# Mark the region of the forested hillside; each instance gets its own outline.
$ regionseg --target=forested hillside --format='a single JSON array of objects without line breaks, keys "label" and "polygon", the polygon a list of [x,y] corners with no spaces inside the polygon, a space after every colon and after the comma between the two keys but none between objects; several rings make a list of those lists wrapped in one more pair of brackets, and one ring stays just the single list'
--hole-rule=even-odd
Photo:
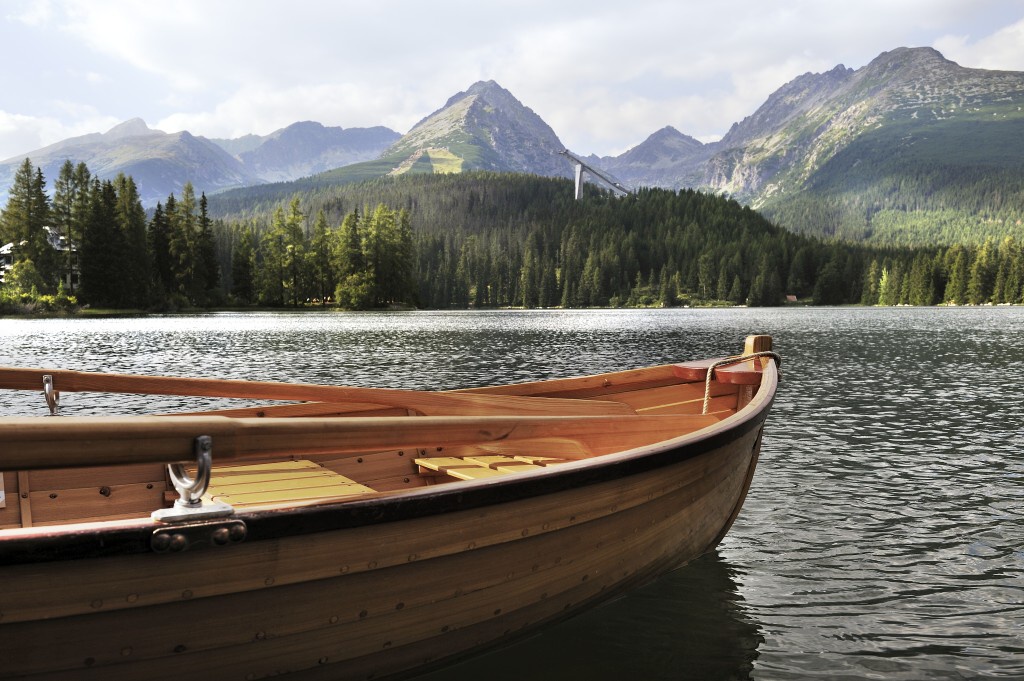
[{"label": "forested hillside", "polygon": [[[230,214],[224,202],[196,196],[189,184],[178,198],[172,194],[147,217],[130,176],[100,182],[83,165],[63,167],[50,200],[43,173],[26,162],[20,169],[8,203],[0,215],[0,245],[11,242],[0,288],[0,313],[67,305],[72,295],[85,305],[156,310],[229,305],[293,306],[326,305],[363,309],[396,306],[435,308],[726,305],[780,305],[788,298],[820,304],[1024,303],[1024,250],[1015,238],[990,239],[977,247],[873,249],[791,234],[734,201],[689,190],[648,189],[621,199],[591,188],[576,202],[570,180],[510,174],[413,175],[338,186],[293,187],[277,201]],[[72,252],[52,247],[56,242],[74,244],[78,265]]]},{"label": "forested hillside", "polygon": [[809,233],[874,244],[917,246],[931,244],[983,243],[987,238],[1024,237],[1024,118],[1001,121],[970,120],[890,125],[864,135],[820,167],[803,191],[767,201],[760,209],[774,221]]},{"label": "forested hillside", "polygon": [[[413,303],[422,307],[509,306],[584,306],[718,304],[776,305],[789,296],[817,303],[913,304],[1021,302],[1024,262],[1018,239],[989,240],[980,246],[923,249],[859,247],[788,233],[737,202],[689,190],[648,189],[620,199],[590,188],[583,201],[574,201],[571,181],[523,175],[470,173],[461,175],[412,175],[337,186],[309,181],[277,186],[276,205],[297,200],[300,212],[334,226],[348,220],[368,221],[377,204],[408,213],[413,241],[415,293]],[[210,212],[238,229],[259,233],[269,228],[274,201],[256,205],[234,192],[211,199]]]}]

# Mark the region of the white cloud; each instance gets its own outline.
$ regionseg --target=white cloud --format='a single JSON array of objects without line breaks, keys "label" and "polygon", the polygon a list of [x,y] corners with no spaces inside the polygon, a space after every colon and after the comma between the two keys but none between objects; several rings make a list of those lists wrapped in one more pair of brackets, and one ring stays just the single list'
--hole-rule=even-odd
[{"label": "white cloud", "polygon": [[97,114],[83,115],[81,107],[72,106],[79,113],[70,115],[76,121],[70,125],[55,117],[36,117],[0,110],[0,160],[30,156],[29,152],[49,145],[60,140],[99,131],[105,131],[117,124],[117,119]]},{"label": "white cloud", "polygon": [[21,7],[9,16],[12,19],[28,26],[39,26],[44,25],[50,21],[53,15],[51,3],[47,0],[37,0],[23,3]]},{"label": "white cloud", "polygon": [[987,69],[1024,71],[1024,17],[1015,23],[972,42],[968,35],[946,35],[936,40],[933,46],[948,58],[964,66]]},{"label": "white cloud", "polygon": [[420,116],[418,110],[410,110],[408,104],[403,102],[402,93],[394,88],[381,88],[368,91],[352,84],[322,85],[299,85],[281,88],[244,87],[230,95],[209,111],[190,113],[175,113],[157,121],[157,127],[169,131],[186,130],[211,137],[236,137],[249,133],[266,134],[300,120],[313,120],[330,126],[355,127],[386,125],[404,133]]},{"label": "white cloud", "polygon": [[[883,51],[902,46],[933,45],[964,66],[1024,70],[1024,13],[1018,0],[867,0],[852,4],[803,0],[776,3],[753,0],[714,1],[594,0],[585,6],[541,0],[496,0],[477,4],[464,0],[345,2],[246,0],[177,0],[167,3],[140,3],[134,0],[34,0],[21,3],[3,19],[19,28],[11,34],[47,61],[36,74],[5,86],[6,103],[8,127],[0,144],[14,154],[56,141],[55,135],[139,116],[167,132],[182,129],[209,136],[262,135],[301,119],[346,127],[384,125],[403,133],[455,93],[482,79],[494,79],[547,121],[569,147],[582,153],[611,154],[627,149],[667,124],[705,141],[719,137],[735,122],[752,113],[770,93],[801,73],[826,71],[841,63],[858,69]],[[81,105],[76,113],[68,113],[68,101]],[[53,103],[54,92],[66,101]]]}]

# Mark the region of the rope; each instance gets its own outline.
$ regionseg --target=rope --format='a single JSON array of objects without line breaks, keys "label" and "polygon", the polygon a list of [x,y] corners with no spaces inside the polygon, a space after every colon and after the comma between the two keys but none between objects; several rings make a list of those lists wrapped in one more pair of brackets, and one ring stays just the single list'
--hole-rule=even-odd
[{"label": "rope", "polygon": [[708,368],[705,381],[705,391],[702,414],[707,414],[709,408],[711,397],[710,393],[714,370],[719,367],[738,363],[761,357],[769,357],[775,360],[777,367],[781,367],[782,360],[780,355],[772,351],[762,351],[746,355],[730,357],[712,363]]}]

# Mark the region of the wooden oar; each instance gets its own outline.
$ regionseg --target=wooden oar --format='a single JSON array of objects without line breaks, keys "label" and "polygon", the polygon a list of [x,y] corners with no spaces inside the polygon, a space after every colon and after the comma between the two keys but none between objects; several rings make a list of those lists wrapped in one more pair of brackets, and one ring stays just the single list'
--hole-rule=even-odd
[{"label": "wooden oar", "polygon": [[0,368],[0,388],[28,390],[42,390],[44,374],[51,376],[55,392],[105,392],[277,400],[368,403],[414,410],[426,415],[486,415],[505,414],[528,415],[595,415],[634,414],[633,410],[622,403],[581,400],[390,389],[218,379],[95,373],[65,370]]},{"label": "wooden oar", "polygon": [[219,416],[192,416],[169,418],[156,416],[124,417],[0,418],[0,470],[20,470],[142,463],[191,462],[196,436],[209,435],[213,443],[213,460],[219,463],[241,458],[256,459],[323,453],[360,453],[499,442],[508,444],[517,439],[572,438],[584,441],[609,441],[613,449],[624,449],[636,442],[655,442],[719,422],[714,416],[626,416],[542,417],[528,416],[316,418],[290,419],[234,418]]}]

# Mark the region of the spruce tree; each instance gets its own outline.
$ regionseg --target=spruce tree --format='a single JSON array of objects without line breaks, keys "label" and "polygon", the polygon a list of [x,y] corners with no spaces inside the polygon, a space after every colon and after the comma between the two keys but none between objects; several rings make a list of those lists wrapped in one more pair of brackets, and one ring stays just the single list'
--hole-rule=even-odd
[{"label": "spruce tree", "polygon": [[204,191],[199,199],[198,230],[197,257],[199,262],[196,287],[198,303],[203,305],[208,306],[220,301],[221,297],[220,287],[221,281],[220,269],[212,223],[208,213],[208,204]]},{"label": "spruce tree", "polygon": [[[148,237],[149,250],[152,263],[151,278],[154,302],[158,304],[166,304],[168,295],[176,289],[174,273],[170,248],[170,225],[162,204],[158,202],[151,220],[149,224]],[[168,203],[172,208],[171,203],[172,196]]]},{"label": "spruce tree", "polygon": [[44,286],[42,293],[54,293],[60,276],[60,265],[58,253],[49,243],[47,228],[50,218],[49,200],[45,192],[45,181],[41,172],[33,167],[30,159],[26,158],[15,173],[13,182],[8,191],[8,203],[0,215],[0,245],[10,242],[14,244],[15,262],[22,260],[31,260]]},{"label": "spruce tree", "polygon": [[150,253],[147,241],[147,225],[145,213],[134,180],[120,172],[113,183],[116,194],[116,218],[123,250],[120,256],[122,265],[119,276],[121,288],[121,303],[123,307],[140,308],[148,306],[150,302],[149,291],[151,276]]},{"label": "spruce tree", "polygon": [[255,279],[254,275],[255,259],[255,235],[251,226],[237,228],[232,254],[231,283],[231,293],[239,303],[248,305],[255,301]]}]

